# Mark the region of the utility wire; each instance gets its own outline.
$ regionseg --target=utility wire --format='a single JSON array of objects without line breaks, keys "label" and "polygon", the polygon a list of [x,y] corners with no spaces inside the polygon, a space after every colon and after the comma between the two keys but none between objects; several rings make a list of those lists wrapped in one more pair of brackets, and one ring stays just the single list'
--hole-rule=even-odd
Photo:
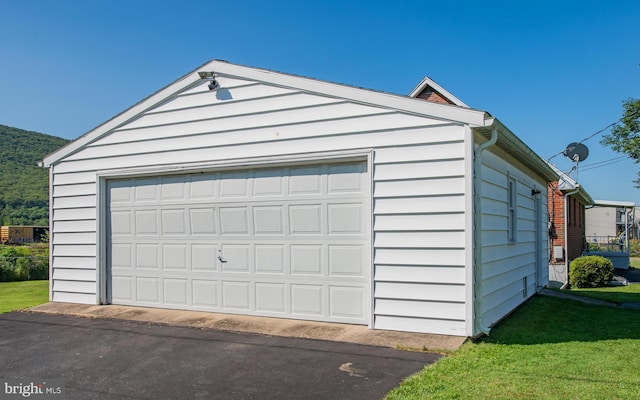
[{"label": "utility wire", "polygon": [[583,172],[602,167],[606,166],[623,161],[630,158],[631,157],[624,157],[620,159],[615,159],[611,160],[607,163],[602,164],[581,169],[580,172]]},{"label": "utility wire", "polygon": [[[577,142],[577,143],[581,143],[588,140],[605,131],[609,129],[623,120],[623,118],[621,118],[616,121],[610,124],[596,132],[590,135],[584,139]],[[553,158],[565,152],[565,150],[563,150],[558,153],[553,155],[546,160],[549,161]]]}]

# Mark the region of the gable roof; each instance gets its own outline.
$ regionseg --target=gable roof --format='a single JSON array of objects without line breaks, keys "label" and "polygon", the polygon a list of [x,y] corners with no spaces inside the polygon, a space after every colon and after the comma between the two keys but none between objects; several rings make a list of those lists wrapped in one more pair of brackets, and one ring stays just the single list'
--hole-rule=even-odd
[{"label": "gable roof", "polygon": [[410,97],[419,98],[425,91],[429,91],[430,89],[448,101],[452,104],[457,106],[467,108],[471,108],[467,105],[458,98],[448,91],[436,83],[435,81],[428,77],[424,77],[422,81],[411,91],[409,95]]},{"label": "gable roof", "polygon": [[560,170],[554,165],[547,162],[550,167],[557,173],[559,177],[558,182],[558,189],[562,191],[567,192],[573,191],[577,189],[578,191],[572,195],[579,199],[582,204],[587,205],[594,205],[594,201],[584,188],[568,175]]},{"label": "gable roof", "polygon": [[48,167],[121,126],[125,124],[170,98],[202,82],[198,72],[205,71],[214,72],[216,76],[224,76],[234,78],[251,79],[275,86],[297,89],[332,97],[342,98],[358,103],[383,107],[417,115],[476,126],[484,126],[487,115],[484,111],[416,100],[410,97],[308,78],[264,69],[249,67],[218,60],[214,60],[200,66],[167,86],[159,90],[128,109],[119,114],[48,156],[42,161],[42,166]]},{"label": "gable roof", "polygon": [[457,104],[453,105],[425,101],[421,99],[378,91],[278,72],[235,64],[219,60],[213,60],[202,65],[83,135],[79,138],[46,157],[40,165],[47,167],[51,167],[61,160],[137,118],[142,114],[156,107],[181,93],[203,82],[198,72],[212,72],[218,77],[224,77],[253,80],[274,86],[289,88],[330,97],[344,99],[357,103],[396,110],[405,113],[466,125],[487,137],[491,135],[491,129],[497,129],[501,134],[498,140],[498,145],[513,155],[530,168],[549,181],[555,180],[557,176],[542,159],[507,128],[487,112],[470,108],[430,79],[426,77],[412,93],[429,85]]}]

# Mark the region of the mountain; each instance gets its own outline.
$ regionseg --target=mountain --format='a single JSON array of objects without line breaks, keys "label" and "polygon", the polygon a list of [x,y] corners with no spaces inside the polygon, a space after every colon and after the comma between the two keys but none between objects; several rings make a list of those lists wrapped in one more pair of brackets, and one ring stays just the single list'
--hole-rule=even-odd
[{"label": "mountain", "polygon": [[36,132],[0,125],[0,225],[48,225],[48,170],[37,166],[37,163],[50,153],[65,145],[68,141],[64,139]]}]

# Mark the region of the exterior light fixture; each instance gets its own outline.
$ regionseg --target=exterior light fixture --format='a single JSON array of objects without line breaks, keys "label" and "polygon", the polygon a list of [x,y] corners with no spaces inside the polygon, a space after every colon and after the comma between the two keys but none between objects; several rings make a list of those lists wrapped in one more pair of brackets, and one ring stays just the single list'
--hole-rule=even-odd
[{"label": "exterior light fixture", "polygon": [[213,91],[214,90],[218,89],[220,87],[219,82],[215,79],[215,75],[214,72],[210,71],[200,71],[198,73],[201,79],[208,81],[209,81],[208,88]]}]

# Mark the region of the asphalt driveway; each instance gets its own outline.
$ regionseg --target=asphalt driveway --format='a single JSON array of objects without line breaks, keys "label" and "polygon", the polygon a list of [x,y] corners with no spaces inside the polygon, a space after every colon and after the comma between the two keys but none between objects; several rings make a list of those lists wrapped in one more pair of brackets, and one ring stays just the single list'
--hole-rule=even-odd
[{"label": "asphalt driveway", "polygon": [[65,399],[366,399],[379,399],[406,377],[438,359],[438,354],[401,351],[389,348],[318,340],[279,337],[160,325],[139,322],[107,319],[93,319],[37,313],[10,313],[0,315],[0,385],[3,381],[61,379],[64,383]]}]

